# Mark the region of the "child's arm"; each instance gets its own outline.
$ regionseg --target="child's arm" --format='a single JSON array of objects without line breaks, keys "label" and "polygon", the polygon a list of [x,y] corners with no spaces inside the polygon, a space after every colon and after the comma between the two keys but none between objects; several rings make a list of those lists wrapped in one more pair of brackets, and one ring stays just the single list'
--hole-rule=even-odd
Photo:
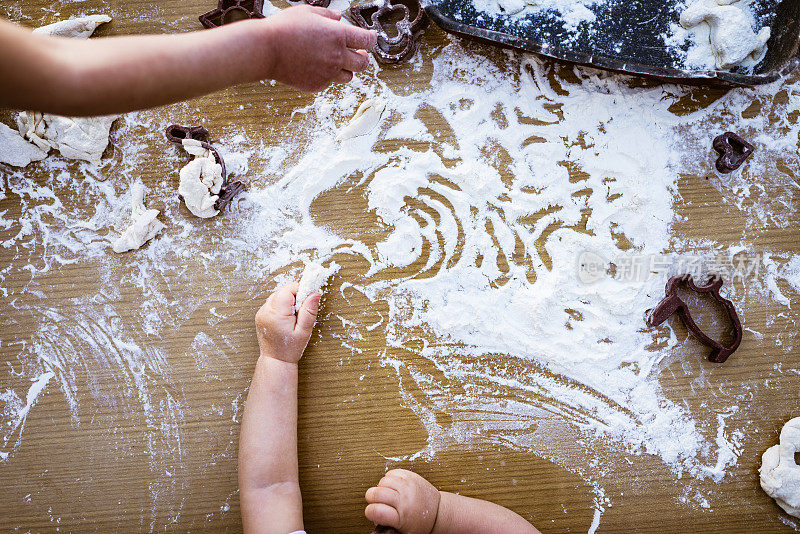
[{"label": "child's arm", "polygon": [[429,534],[539,534],[538,530],[516,513],[490,502],[439,491],[422,477],[412,472],[401,469],[388,471],[376,487],[370,488],[366,493],[366,500],[370,503],[365,510],[366,517],[374,523],[395,528],[402,533]]},{"label": "child's arm", "polygon": [[341,13],[318,7],[299,6],[287,9],[264,20],[245,20],[210,30],[170,35],[153,35],[89,39],[70,39],[37,35],[0,18],[0,108],[28,109],[73,116],[112,114],[166,104],[212,92],[241,83],[273,79],[306,91],[321,90],[333,82],[348,82],[354,73],[369,66],[366,51],[376,44],[376,33],[340,22]]},{"label": "child's arm", "polygon": [[298,283],[284,285],[271,295],[255,316],[260,353],[244,410],[239,448],[239,483],[242,520],[245,533],[266,533],[287,534],[303,528],[302,501],[298,477],[297,442],[297,401],[298,363],[307,344],[316,318],[320,296],[316,294],[308,296],[295,317],[294,306]]}]

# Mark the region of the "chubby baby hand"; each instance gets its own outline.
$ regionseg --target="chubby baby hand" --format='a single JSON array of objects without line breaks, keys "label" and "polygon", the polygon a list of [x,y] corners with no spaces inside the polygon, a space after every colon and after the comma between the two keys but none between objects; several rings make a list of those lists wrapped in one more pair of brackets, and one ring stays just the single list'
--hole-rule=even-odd
[{"label": "chubby baby hand", "polygon": [[422,477],[410,471],[402,469],[389,470],[376,486],[368,489],[365,496],[368,504],[365,510],[365,515],[368,519],[376,524],[394,528],[404,534],[430,534],[435,526],[440,500],[440,493],[435,487]]},{"label": "chubby baby hand", "polygon": [[290,363],[296,363],[300,360],[310,338],[319,308],[320,294],[313,294],[306,298],[298,312],[294,312],[295,300],[298,289],[298,283],[290,283],[281,287],[270,296],[258,311],[255,318],[257,334],[261,356],[273,358]]}]

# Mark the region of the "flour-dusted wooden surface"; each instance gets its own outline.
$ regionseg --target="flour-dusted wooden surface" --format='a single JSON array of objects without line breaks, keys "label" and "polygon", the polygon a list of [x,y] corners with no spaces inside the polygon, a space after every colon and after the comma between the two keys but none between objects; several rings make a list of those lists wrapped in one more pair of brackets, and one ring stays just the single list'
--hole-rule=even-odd
[{"label": "flour-dusted wooden surface", "polygon": [[[258,350],[251,323],[256,309],[275,286],[271,272],[258,279],[240,280],[224,265],[223,269],[242,289],[224,302],[206,298],[178,326],[166,328],[156,339],[143,333],[138,344],[158,348],[162,375],[145,376],[149,406],[180,405],[180,420],[164,421],[141,409],[142,399],[131,398],[112,356],[77,359],[75,402],[69,403],[53,381],[27,416],[21,439],[6,462],[0,463],[0,530],[25,532],[240,531],[237,488],[238,422]],[[357,292],[327,294],[321,319],[301,364],[299,443],[306,526],[309,533],[368,533],[371,527],[363,517],[363,494],[390,466],[411,468],[442,489],[493,500],[522,514],[544,532],[585,532],[592,522],[595,493],[583,478],[527,450],[513,450],[502,445],[450,448],[432,458],[397,462],[390,458],[413,454],[425,446],[427,434],[419,418],[401,398],[396,370],[379,365],[377,355],[387,347],[380,328],[354,351],[342,346],[349,330],[334,315],[357,318],[383,312]],[[800,376],[788,372],[771,381],[752,402],[764,407],[736,463],[720,485],[707,481],[694,484],[698,491],[726,496],[714,501],[713,512],[680,503],[675,477],[656,457],[635,455],[601,482],[613,504],[603,512],[599,532],[790,532],[776,506],[758,487],[757,470],[762,450],[775,443],[782,423],[800,413],[797,395]],[[18,265],[3,286],[21,298],[0,303],[0,361],[0,390],[19,387],[24,378],[15,375],[15,355],[43,319],[31,309],[47,304],[54,324],[81,313],[81,295],[108,298],[123,321],[127,310],[137,309],[136,292],[121,281],[119,293],[104,297],[96,279],[97,265],[78,263],[61,266],[28,288],[29,276]],[[216,138],[259,129],[276,145],[291,137],[292,111],[314,99],[281,86],[254,83],[153,112],[181,123],[202,122]],[[195,16],[214,7],[210,2],[171,0],[159,3],[86,0],[51,4],[37,0],[4,2],[0,14],[32,27],[77,14],[104,12],[115,18],[99,35],[186,31],[200,28]],[[757,247],[800,254],[800,239],[793,227],[744,229],[743,214],[724,202],[720,193],[704,176],[682,176],[676,211],[685,218],[675,226],[678,235],[737,243],[744,232]],[[774,348],[773,337],[782,334],[785,345],[797,342],[798,336],[784,333],[796,318],[766,301],[744,301],[743,317],[749,330],[739,352],[722,367],[703,361],[704,349],[688,339],[681,349],[693,354],[690,368],[711,370],[710,381],[749,380],[752,374],[777,364],[797,369],[797,357]],[[368,213],[363,198],[338,191],[316,201],[312,211],[320,224],[333,224],[344,234],[369,226],[373,214]],[[146,185],[178,172],[173,161],[163,161],[164,143],[146,143],[140,175]],[[670,399],[687,399],[694,377],[678,360],[660,373],[660,380]],[[420,69],[385,69],[379,76],[394,86],[423,87],[430,81],[430,64]],[[74,351],[101,346],[91,330],[84,335],[49,339],[56,350]],[[191,291],[175,287],[174,298],[202,297],[225,281],[202,279]],[[197,332],[227,339],[220,352],[198,356]],[[424,35],[423,54],[435,55],[448,38],[433,26]],[[684,104],[688,108],[712,102],[722,91],[697,88]],[[20,249],[0,248],[0,269],[20,263]],[[21,210],[18,196],[11,191],[0,203],[7,218]],[[343,273],[364,270],[355,259],[342,256]],[[34,165],[23,179],[40,180],[46,170]],[[502,54],[470,44],[474,54],[492,54],[502,62]],[[715,400],[693,392],[694,402],[706,402],[712,414]],[[251,165],[247,178],[257,183],[260,169]],[[8,238],[13,229],[0,229],[0,242]],[[0,167],[6,190],[10,173]],[[679,324],[673,323],[681,339],[687,335]],[[35,239],[29,261],[36,263]],[[436,115],[425,119],[436,125]],[[10,113],[1,116],[10,125]]]}]

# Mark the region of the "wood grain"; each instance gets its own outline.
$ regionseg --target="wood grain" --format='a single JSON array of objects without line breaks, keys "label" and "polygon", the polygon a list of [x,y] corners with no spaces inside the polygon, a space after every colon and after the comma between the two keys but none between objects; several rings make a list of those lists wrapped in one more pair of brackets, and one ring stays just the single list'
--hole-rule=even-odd
[{"label": "wood grain", "polygon": [[[170,380],[149,375],[150,403],[180,403],[185,417],[162,436],[164,457],[153,461],[152,426],[156,425],[120,387],[115,368],[88,361],[79,372],[78,417],[57,387],[48,387],[28,417],[21,442],[10,461],[0,464],[0,531],[125,532],[241,531],[237,494],[238,419],[258,349],[251,325],[255,310],[275,285],[267,274],[227,302],[204,302],[179,327],[166,329],[159,339],[141,339],[162,351]],[[545,533],[585,532],[592,522],[594,491],[582,477],[527,450],[514,450],[500,445],[458,446],[440,452],[431,458],[397,462],[386,459],[411,454],[426,446],[427,434],[418,416],[402,402],[396,370],[378,365],[377,354],[389,349],[378,335],[364,342],[362,352],[345,349],[339,340],[348,333],[332,313],[360,318],[375,311],[367,300],[330,293],[317,331],[301,363],[299,440],[300,468],[308,533],[368,533],[372,527],[363,516],[364,492],[390,467],[411,468],[442,489],[495,501],[522,514]],[[759,489],[757,473],[761,452],[775,441],[782,422],[798,414],[798,374],[786,373],[770,381],[768,392],[753,401],[764,407],[761,418],[753,422],[739,461],[722,483],[697,482],[697,490],[727,497],[715,500],[713,512],[682,504],[675,478],[654,456],[628,454],[626,463],[607,457],[614,470],[599,481],[614,504],[604,512],[599,532],[789,532],[775,504]],[[154,113],[170,113],[176,122],[203,122],[216,136],[230,136],[243,129],[268,131],[276,143],[293,135],[292,111],[314,99],[281,86],[250,84]],[[57,2],[15,0],[0,8],[0,14],[33,27],[78,13],[107,12],[115,21],[100,31],[102,35],[199,30],[196,16],[211,8],[213,2],[167,0],[155,3],[132,0]],[[796,227],[745,229],[744,214],[723,203],[720,193],[706,177],[684,176],[679,183],[677,235],[695,239],[710,238],[721,244],[739,243],[743,234],[761,249],[800,253]],[[697,358],[690,366],[717,386],[727,380],[750,380],[777,364],[796,369],[797,359],[773,346],[779,333],[787,344],[798,342],[798,335],[784,334],[797,317],[764,301],[745,302],[746,326],[763,334],[763,339],[747,334],[740,350],[721,368]],[[48,304],[65,315],[76,313],[74,297],[100,292],[93,265],[67,265],[47,278]],[[336,221],[343,236],[374,225],[374,216],[365,209],[363,197],[332,194],[316,202],[313,210],[320,224]],[[696,375],[687,373],[681,361],[674,361],[659,376],[667,397],[715,410],[715,399],[691,392]],[[2,307],[3,325],[0,362],[10,362],[40,318]],[[379,76],[398,91],[427,86],[432,75],[430,61],[420,69],[385,69]],[[214,360],[198,361],[188,352],[199,331],[225,334],[231,341]],[[448,38],[434,26],[426,32],[423,54],[434,56]],[[698,88],[684,106],[707,105],[723,93]],[[119,310],[136,305],[134,288],[124,287],[111,301]],[[154,183],[171,167],[157,164],[140,170],[145,183]],[[22,293],[29,279],[22,273],[5,283],[11,293]],[[0,205],[11,217],[20,210],[18,197],[11,193]],[[686,351],[703,354],[677,323],[673,323]],[[0,248],[0,267],[15,262],[15,251]],[[433,111],[423,119],[447,133],[447,127]],[[1,375],[0,389],[19,385],[17,378]],[[206,318],[212,305],[223,320],[210,326]],[[344,257],[344,270],[363,270],[354,258]],[[163,146],[146,147],[155,162],[163,152]],[[469,50],[502,57],[475,44]],[[342,224],[340,210],[348,210],[348,220]],[[192,297],[176,290],[175,298]]]}]

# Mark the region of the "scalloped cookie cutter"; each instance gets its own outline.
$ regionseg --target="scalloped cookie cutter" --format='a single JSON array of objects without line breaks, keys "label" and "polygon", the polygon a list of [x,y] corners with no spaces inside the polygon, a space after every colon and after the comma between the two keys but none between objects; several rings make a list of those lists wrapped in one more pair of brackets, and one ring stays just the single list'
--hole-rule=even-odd
[{"label": "scalloped cookie cutter", "polygon": [[[377,44],[373,50],[373,54],[379,62],[387,64],[396,64],[411,58],[416,48],[416,38],[427,22],[427,17],[423,8],[418,0],[376,0],[372,2],[353,6],[349,9],[350,17],[355,24],[363,28],[376,31],[378,36]],[[399,16],[400,20],[393,20]]]},{"label": "scalloped cookie cutter", "polygon": [[203,26],[210,29],[241,20],[248,19],[257,19],[266,18],[263,14],[263,0],[218,0],[218,7],[199,16],[199,20]]},{"label": "scalloped cookie cutter", "polygon": [[[696,285],[691,274],[684,274],[670,278],[666,285],[666,296],[651,313],[647,320],[648,326],[657,326],[663,323],[672,315],[677,312],[688,330],[702,343],[712,349],[708,359],[713,362],[722,363],[739,348],[743,335],[743,329],[735,308],[732,302],[720,295],[719,290],[723,284],[723,280],[717,276],[711,276],[707,285]],[[706,335],[692,317],[687,304],[678,296],[678,288],[684,283],[691,290],[700,294],[709,294],[725,308],[732,324],[734,333],[734,339],[730,345],[724,345]]]},{"label": "scalloped cookie cutter", "polygon": [[224,160],[216,149],[206,141],[209,132],[202,125],[198,126],[183,126],[174,124],[167,127],[165,131],[165,135],[170,142],[174,143],[183,148],[182,141],[185,139],[193,139],[199,141],[202,147],[213,154],[215,159],[222,169],[223,184],[220,190],[219,197],[214,205],[214,209],[220,211],[230,204],[233,198],[247,187],[239,180],[229,181]]}]

